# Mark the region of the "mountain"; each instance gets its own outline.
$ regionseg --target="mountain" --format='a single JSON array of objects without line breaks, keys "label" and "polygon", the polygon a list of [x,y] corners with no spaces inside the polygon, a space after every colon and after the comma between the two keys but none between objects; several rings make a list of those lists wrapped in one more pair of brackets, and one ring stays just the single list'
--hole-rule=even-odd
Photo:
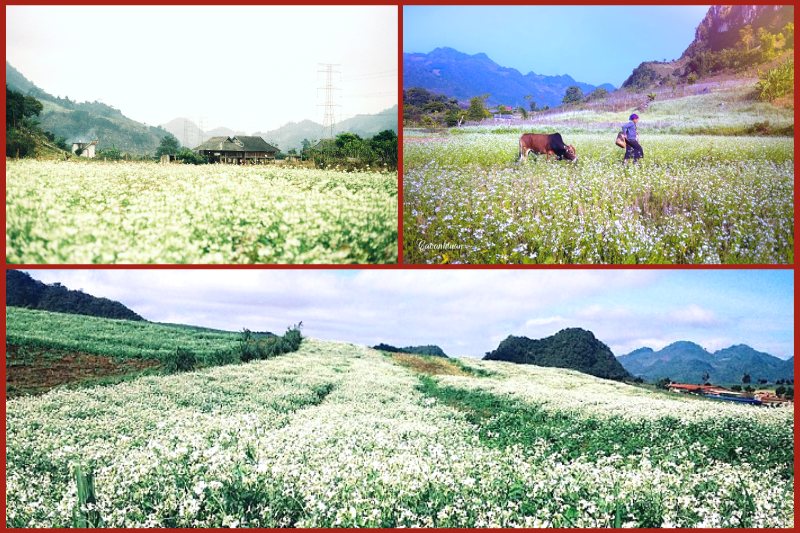
[{"label": "mountain", "polygon": [[726,49],[734,48],[740,40],[740,30],[750,25],[756,35],[758,29],[762,28],[773,33],[780,32],[787,23],[793,22],[794,5],[715,5],[710,7],[704,18],[696,28],[694,40],[683,53],[682,57],[692,56],[702,51],[709,51],[716,52]]},{"label": "mountain", "polygon": [[[777,61],[786,61],[793,46],[792,35],[782,35],[788,23],[794,23],[794,5],[712,5],[696,28],[695,37],[678,60],[670,61],[646,61],[640,64],[623,83],[621,87],[640,90],[690,81],[692,75],[697,79],[724,72],[739,73],[749,71],[749,76],[755,77],[760,69]],[[776,37],[761,41],[760,32],[768,32]],[[742,34],[749,34],[749,42],[745,44]]]},{"label": "mountain", "polygon": [[760,379],[765,379],[771,382],[781,379],[793,379],[793,358],[787,361],[756,350],[746,345],[740,344],[711,353],[693,342],[681,341],[669,345],[658,351],[647,348],[641,348],[617,358],[627,371],[634,375],[650,381],[666,378],[679,382],[700,383],[707,372],[710,382],[720,384],[739,383],[745,373],[749,374],[755,384]]},{"label": "mountain", "polygon": [[121,111],[101,102],[75,102],[67,98],[56,97],[38,87],[17,70],[7,60],[6,67],[6,82],[8,87],[36,98],[43,104],[43,109],[38,119],[43,129],[52,133],[57,137],[64,137],[68,144],[78,141],[99,140],[98,146],[100,150],[115,147],[122,152],[141,155],[154,153],[167,130],[160,128],[148,126],[124,116]]},{"label": "mountain", "polygon": [[[259,135],[272,144],[277,146],[284,152],[293,148],[298,150],[302,149],[302,140],[316,141],[323,137],[323,126],[311,120],[304,120],[298,123],[290,122],[275,130],[253,133]],[[361,114],[341,121],[334,125],[334,134],[345,132],[357,134],[363,138],[371,137],[384,130],[398,131],[398,123],[397,118],[398,112],[397,105],[375,114]]]},{"label": "mountain", "polygon": [[[403,80],[404,88],[421,87],[433,92],[456,98],[464,102],[473,97],[488,93],[489,97],[487,101],[490,105],[529,106],[525,96],[530,95],[539,107],[546,105],[552,107],[560,105],[567,88],[576,84],[586,95],[598,87],[587,83],[578,82],[568,75],[552,76],[540,75],[533,72],[523,75],[517,69],[503,67],[494,62],[484,53],[469,55],[447,47],[434,49],[431,53],[403,53]],[[612,92],[615,88],[608,83],[600,86]]]},{"label": "mountain", "polygon": [[447,358],[448,357],[444,351],[440,347],[435,345],[411,346],[400,348],[382,343],[373,347],[373,349],[395,353],[406,353],[418,355],[423,355],[441,357]]},{"label": "mountain", "polygon": [[[316,141],[323,137],[323,125],[310,120],[304,120],[299,122],[290,122],[274,130],[253,132],[253,136],[260,136],[273,145],[279,147],[282,152],[286,152],[291,149],[301,150],[303,138],[312,141]],[[397,105],[375,114],[363,114],[352,117],[335,124],[334,133],[351,132],[363,137],[371,137],[384,130],[398,131],[397,112]],[[183,145],[192,148],[200,144],[199,140],[219,136],[243,135],[247,133],[224,127],[220,127],[206,131],[201,131],[197,124],[186,118],[177,118],[160,126],[176,137]]]},{"label": "mountain", "polygon": [[241,131],[237,131],[224,127],[219,127],[205,131],[201,130],[197,124],[188,118],[179,117],[159,126],[176,137],[182,146],[190,148],[196,147],[212,137],[222,136],[227,137],[237,135],[245,135],[248,133]]},{"label": "mountain", "polygon": [[49,285],[34,279],[27,273],[15,270],[6,270],[6,305],[47,311],[96,316],[106,318],[121,319],[143,321],[143,318],[122,304],[113,300],[91,296],[81,291],[70,290],[58,283]]},{"label": "mountain", "polygon": [[609,348],[595,337],[592,332],[577,328],[569,328],[560,331],[554,335],[543,339],[535,340],[524,337],[510,336],[501,342],[497,349],[486,354],[483,359],[551,367],[566,368],[572,369],[602,378],[620,380],[630,377],[628,373],[616,359]]}]

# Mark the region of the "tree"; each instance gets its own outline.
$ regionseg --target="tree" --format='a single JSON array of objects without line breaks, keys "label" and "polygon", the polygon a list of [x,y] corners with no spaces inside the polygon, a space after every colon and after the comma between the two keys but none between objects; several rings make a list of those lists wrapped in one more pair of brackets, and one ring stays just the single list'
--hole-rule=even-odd
[{"label": "tree", "polygon": [[119,149],[118,150],[115,146],[111,146],[111,147],[98,151],[97,156],[106,160],[110,160],[115,161],[122,159],[123,156]]},{"label": "tree", "polygon": [[163,137],[158,148],[156,152],[156,157],[160,157],[163,155],[176,155],[180,148],[180,144],[178,140],[173,135],[168,133],[167,135]]},{"label": "tree", "polygon": [[588,100],[597,100],[602,99],[608,96],[608,92],[605,88],[601,87],[597,87],[596,89],[589,94],[586,98]]},{"label": "tree", "polygon": [[668,387],[672,382],[670,378],[660,378],[656,383],[656,388],[666,390]]},{"label": "tree", "polygon": [[705,371],[702,376],[701,381],[704,384],[708,382],[710,378],[709,372]]},{"label": "tree", "polygon": [[741,380],[744,385],[751,383],[751,377],[749,373],[745,373],[742,377],[743,378]]},{"label": "tree", "polygon": [[527,110],[524,107],[520,106],[517,110],[520,114],[522,118],[523,119],[527,119],[529,115],[528,114]]},{"label": "tree", "polygon": [[486,107],[485,102],[488,98],[487,94],[482,96],[477,96],[470,99],[470,105],[467,111],[467,119],[479,121],[491,116],[491,114]]},{"label": "tree", "polygon": [[789,22],[783,27],[782,32],[785,38],[785,48],[793,48],[794,40],[794,22]]},{"label": "tree", "polygon": [[14,128],[22,126],[25,119],[39,115],[43,108],[42,103],[32,96],[26,96],[19,92],[9,89],[7,85],[6,98],[6,122],[7,128]]},{"label": "tree", "polygon": [[792,387],[788,387],[785,392],[784,395],[784,397],[788,400],[793,400],[793,389]]},{"label": "tree", "polygon": [[379,162],[391,169],[396,169],[398,160],[398,138],[396,133],[392,130],[384,130],[372,137],[369,141],[369,145],[378,158]]},{"label": "tree", "polygon": [[562,100],[562,103],[565,104],[576,103],[582,101],[584,97],[582,90],[577,85],[568,87]]},{"label": "tree", "polygon": [[778,396],[783,396],[786,392],[787,389],[782,384],[775,389],[775,394]]},{"label": "tree", "polygon": [[751,25],[747,25],[739,30],[739,34],[740,38],[739,41],[740,45],[744,48],[744,50],[749,52],[755,42],[755,38],[752,27]]},{"label": "tree", "polygon": [[760,44],[760,50],[763,60],[771,60],[776,55],[777,41],[777,36],[771,33],[764,28],[760,28],[758,32],[758,37]]}]

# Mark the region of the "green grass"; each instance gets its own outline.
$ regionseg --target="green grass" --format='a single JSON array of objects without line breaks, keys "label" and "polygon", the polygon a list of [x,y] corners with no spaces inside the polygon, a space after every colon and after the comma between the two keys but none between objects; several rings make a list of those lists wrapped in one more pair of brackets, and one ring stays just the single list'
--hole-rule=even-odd
[{"label": "green grass", "polygon": [[722,419],[715,421],[691,422],[669,417],[652,420],[629,420],[610,414],[603,418],[557,410],[480,390],[468,390],[439,384],[435,378],[422,375],[418,388],[424,394],[463,413],[469,422],[476,425],[479,438],[484,445],[504,449],[517,446],[522,450],[546,446],[552,453],[569,460],[584,456],[594,460],[614,454],[639,460],[644,449],[648,450],[651,461],[664,463],[677,460],[693,446],[704,446],[707,458],[734,465],[754,464],[777,469],[785,480],[793,476],[793,437],[788,431],[779,434],[767,430],[751,420]]},{"label": "green grass", "polygon": [[165,325],[142,321],[114,320],[88,316],[57,313],[13,307],[6,307],[7,343],[77,351],[121,359],[134,358],[167,361],[173,356],[178,348],[190,350],[197,356],[203,367],[211,363],[220,353],[233,351],[239,346],[240,333],[170,325]]}]

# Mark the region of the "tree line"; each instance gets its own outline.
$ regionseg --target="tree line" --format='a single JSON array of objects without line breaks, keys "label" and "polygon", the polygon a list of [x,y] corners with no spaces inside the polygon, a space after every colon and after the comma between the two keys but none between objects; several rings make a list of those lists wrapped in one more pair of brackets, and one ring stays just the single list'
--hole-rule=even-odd
[{"label": "tree line", "polygon": [[[343,167],[347,169],[376,168],[383,168],[387,170],[396,170],[398,161],[398,136],[393,130],[384,130],[370,138],[364,138],[354,133],[346,132],[338,134],[335,138],[319,140],[315,143],[307,139],[303,139],[299,153],[294,147],[285,153],[281,152],[275,157],[279,160],[294,157],[302,161],[313,161],[317,168]],[[179,141],[172,134],[164,136],[155,154],[157,159],[164,155],[169,155],[185,164],[205,164],[210,163],[206,157],[180,145]]]},{"label": "tree line", "polygon": [[43,104],[33,96],[27,96],[11,89],[6,85],[6,156],[16,158],[36,156],[45,146],[54,151],[70,151],[63,137],[57,137],[52,133],[41,128],[38,118],[43,109]]}]

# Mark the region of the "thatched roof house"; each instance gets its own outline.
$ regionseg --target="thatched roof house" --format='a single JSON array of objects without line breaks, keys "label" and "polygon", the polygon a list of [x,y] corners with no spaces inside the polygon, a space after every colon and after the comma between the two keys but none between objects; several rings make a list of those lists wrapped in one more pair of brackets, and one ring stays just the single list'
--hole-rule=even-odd
[{"label": "thatched roof house", "polygon": [[260,164],[274,160],[279,151],[276,147],[272,146],[259,136],[237,136],[228,137],[223,136],[212,137],[193,150],[198,153],[207,156],[210,162],[238,164]]}]

